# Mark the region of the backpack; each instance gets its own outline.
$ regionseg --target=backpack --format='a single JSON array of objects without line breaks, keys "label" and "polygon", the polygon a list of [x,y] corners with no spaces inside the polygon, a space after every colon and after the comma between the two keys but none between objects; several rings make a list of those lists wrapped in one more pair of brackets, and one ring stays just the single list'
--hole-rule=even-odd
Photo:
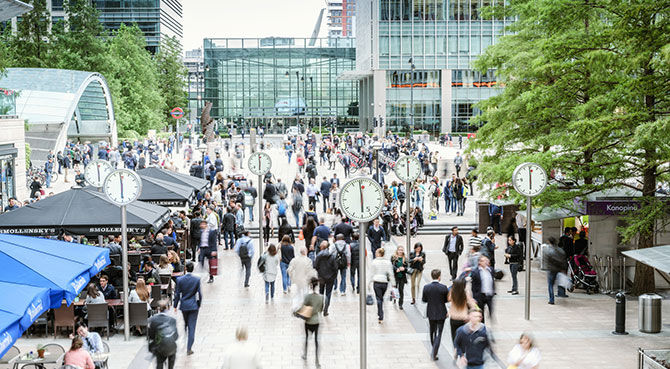
[{"label": "backpack", "polygon": [[406,198],[405,190],[400,188],[399,187],[397,196],[399,201],[404,201]]},{"label": "backpack", "polygon": [[176,340],[177,342],[178,334],[176,326],[170,325],[168,320],[158,326],[154,340],[150,344],[150,351],[155,354],[165,357],[173,355],[176,353],[177,347]]},{"label": "backpack", "polygon": [[239,257],[243,260],[250,259],[249,253],[248,246],[249,241],[245,242],[246,243],[241,244],[238,250]]},{"label": "backpack", "polygon": [[244,195],[244,202],[245,206],[252,206],[254,205],[254,201],[253,197],[249,192],[245,192]]},{"label": "backpack", "polygon": [[285,216],[286,214],[286,202],[282,200],[282,201],[279,202],[278,209],[278,215],[281,216]]},{"label": "backpack", "polygon": [[264,273],[266,269],[265,264],[266,266],[266,258],[265,260],[266,255],[264,254],[258,259],[257,266],[258,268],[261,273]]},{"label": "backpack", "polygon": [[341,250],[339,250],[336,245],[336,257],[335,259],[337,267],[339,270],[346,269],[348,265],[348,264],[344,248]]},{"label": "backpack", "polygon": [[294,212],[294,213],[298,213],[302,208],[302,202],[300,201],[296,201],[295,198],[292,204],[292,208]]}]

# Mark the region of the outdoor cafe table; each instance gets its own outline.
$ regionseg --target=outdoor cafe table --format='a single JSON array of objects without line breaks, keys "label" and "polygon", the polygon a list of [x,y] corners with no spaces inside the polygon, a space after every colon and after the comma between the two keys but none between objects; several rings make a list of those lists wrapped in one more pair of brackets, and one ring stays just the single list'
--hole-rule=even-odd
[{"label": "outdoor cafe table", "polygon": [[[123,300],[121,299],[108,299],[110,300],[105,300],[108,305],[108,306],[115,307],[122,306],[123,304]],[[80,300],[73,303],[73,305],[78,306],[84,306],[85,304],[85,299],[80,299]]]},{"label": "outdoor cafe table", "polygon": [[45,365],[52,365],[56,364],[59,358],[48,355],[48,352],[45,351],[44,358],[40,358],[35,355],[31,357],[27,354],[20,355],[14,358],[9,361],[13,368],[16,369],[23,366],[27,364],[33,364],[41,368],[45,368]]}]

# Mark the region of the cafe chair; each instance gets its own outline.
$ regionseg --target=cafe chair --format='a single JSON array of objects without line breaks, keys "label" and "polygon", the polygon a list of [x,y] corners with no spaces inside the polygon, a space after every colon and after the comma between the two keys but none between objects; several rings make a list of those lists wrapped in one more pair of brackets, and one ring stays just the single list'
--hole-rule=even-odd
[{"label": "cafe chair", "polygon": [[[45,332],[45,336],[48,336],[49,320],[48,315],[49,311],[47,310],[38,317],[33,323],[31,327],[31,328],[35,328],[40,326],[44,326]],[[31,330],[34,331],[34,329]]]},{"label": "cafe chair", "polygon": [[108,303],[99,303],[95,304],[86,304],[88,316],[88,328],[105,328],[107,334],[107,338],[109,341],[110,329],[109,324],[108,307]]},{"label": "cafe chair", "polygon": [[[110,352],[110,348],[108,344],[106,342],[102,342],[103,346],[103,348],[102,352],[104,353],[108,353]],[[107,357],[102,363],[101,361],[102,367],[102,368],[107,369],[108,369],[108,362],[109,358]]]},{"label": "cafe chair", "polygon": [[21,369],[42,369],[44,368],[43,364],[37,364],[31,363],[29,364],[23,364],[25,365],[21,366]]},{"label": "cafe chair", "polygon": [[140,302],[136,303],[129,303],[129,326],[139,326],[146,327],[148,324],[148,312],[146,302]]},{"label": "cafe chair", "polygon": [[65,353],[64,353],[60,355],[56,361],[55,369],[57,369],[63,366],[64,362]]},{"label": "cafe chair", "polygon": [[170,274],[160,274],[161,284],[167,286],[166,292],[166,296],[171,298],[172,296],[172,275]]},{"label": "cafe chair", "polygon": [[155,284],[151,286],[151,301],[150,308],[153,310],[157,310],[158,306],[158,302],[160,301],[162,297],[161,293],[161,285],[159,284]]},{"label": "cafe chair", "polygon": [[43,346],[45,351],[44,355],[45,361],[49,361],[55,359],[57,364],[59,359],[64,359],[65,352],[65,348],[59,344],[53,343],[48,344]]},{"label": "cafe chair", "polygon": [[77,366],[69,365],[64,365],[59,368],[60,369],[82,369],[78,367]]},{"label": "cafe chair", "polygon": [[0,359],[0,366],[4,367],[9,364],[10,361],[15,358],[19,356],[20,356],[20,351],[16,346],[12,346]]},{"label": "cafe chair", "polygon": [[64,304],[59,308],[54,310],[54,339],[56,339],[57,332],[59,327],[65,327],[70,328],[73,333],[74,331],[75,319],[74,308],[73,304],[69,306]]}]

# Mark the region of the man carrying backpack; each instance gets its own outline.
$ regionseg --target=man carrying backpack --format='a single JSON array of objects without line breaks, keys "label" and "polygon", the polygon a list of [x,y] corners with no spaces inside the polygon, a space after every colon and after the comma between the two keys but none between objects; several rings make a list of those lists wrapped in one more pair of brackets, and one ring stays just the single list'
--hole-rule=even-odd
[{"label": "man carrying backpack", "polygon": [[[340,292],[341,296],[344,296],[346,291],[346,279],[347,269],[351,263],[351,252],[350,247],[344,239],[344,234],[337,234],[335,243],[331,244],[330,249],[330,253],[335,255],[335,262],[340,274]],[[336,276],[334,285],[334,289],[338,288],[337,287],[337,276]]]},{"label": "man carrying backpack", "polygon": [[156,357],[158,369],[162,369],[166,360],[168,361],[168,369],[173,369],[175,364],[176,352],[177,346],[176,342],[178,338],[177,323],[176,319],[166,313],[170,305],[169,300],[162,299],[158,303],[159,314],[154,315],[148,320],[147,333],[147,337],[149,341],[149,351],[153,353]]},{"label": "man carrying backpack", "polygon": [[237,241],[235,245],[234,252],[240,257],[241,265],[245,270],[245,278],[244,287],[249,287],[249,280],[251,272],[251,261],[254,255],[254,245],[252,240],[249,236],[250,234],[249,230],[245,230],[243,234]]}]

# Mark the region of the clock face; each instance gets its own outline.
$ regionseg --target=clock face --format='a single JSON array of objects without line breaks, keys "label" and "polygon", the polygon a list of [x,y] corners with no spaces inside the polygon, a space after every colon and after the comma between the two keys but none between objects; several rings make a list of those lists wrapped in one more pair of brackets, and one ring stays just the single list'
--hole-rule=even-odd
[{"label": "clock face", "polygon": [[372,179],[364,177],[359,177],[351,180],[343,185],[340,191],[340,207],[349,218],[359,222],[366,222],[375,219],[380,213],[384,204],[384,198],[383,191],[380,185]]},{"label": "clock face", "polygon": [[136,200],[139,196],[141,192],[142,186],[141,178],[136,172],[125,169],[118,169],[107,176],[103,185],[103,189],[108,198],[113,202],[119,205],[126,205]]},{"label": "clock face", "polygon": [[400,157],[395,164],[394,171],[396,175],[401,181],[410,183],[416,180],[420,176],[421,172],[421,166],[419,161],[417,157],[409,155]]},{"label": "clock face", "polygon": [[255,152],[250,155],[248,162],[248,166],[250,170],[253,174],[259,175],[263,175],[267,173],[271,169],[272,165],[272,161],[269,155],[263,152]]},{"label": "clock face", "polygon": [[108,161],[102,160],[93,160],[85,167],[84,172],[85,178],[88,183],[92,186],[97,187],[102,187],[105,179],[113,170],[112,166]]},{"label": "clock face", "polygon": [[543,192],[547,184],[547,175],[544,169],[539,165],[535,163],[523,163],[516,168],[513,174],[513,184],[516,191],[525,196],[529,196],[531,197],[536,196]]}]

